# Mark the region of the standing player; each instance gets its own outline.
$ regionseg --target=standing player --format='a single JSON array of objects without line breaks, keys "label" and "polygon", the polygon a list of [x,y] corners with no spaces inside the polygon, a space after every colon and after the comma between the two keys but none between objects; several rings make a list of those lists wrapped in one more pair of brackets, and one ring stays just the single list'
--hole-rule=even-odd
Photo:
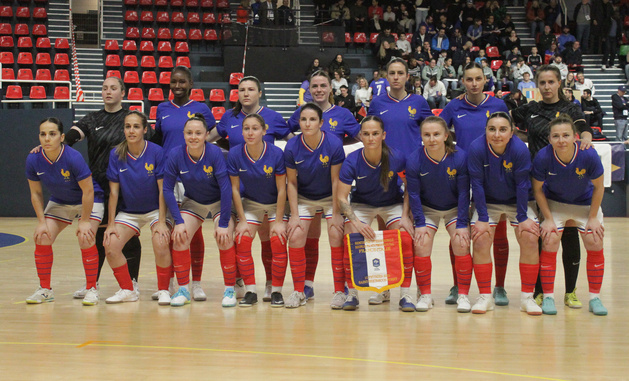
[{"label": "standing player", "polygon": [[[53,256],[52,245],[60,232],[72,223],[75,218],[79,218],[78,228],[76,233],[81,251],[86,278],[87,291],[83,302],[84,306],[98,304],[98,292],[96,287],[97,275],[97,249],[95,245],[96,231],[104,214],[103,193],[97,183],[93,183],[91,173],[81,154],[63,144],[64,137],[62,122],[56,118],[46,118],[40,124],[39,129],[40,151],[29,155],[26,162],[26,176],[28,180],[31,196],[31,201],[38,220],[38,225],[34,233],[35,251],[35,261],[40,284],[38,290],[25,301],[30,304],[37,304],[54,301],[54,293],[50,285]],[[52,195],[44,210],[44,203],[42,182]]]},{"label": "standing player", "polygon": [[460,147],[454,145],[453,139],[444,120],[438,117],[432,116],[422,121],[421,130],[423,145],[407,159],[406,174],[407,188],[415,224],[414,242],[415,250],[414,267],[420,295],[416,307],[417,311],[424,312],[432,308],[434,304],[431,294],[431,278],[432,272],[431,253],[436,232],[442,219],[453,243],[452,248],[455,259],[455,268],[460,297],[457,310],[461,312],[469,312],[470,306],[468,296],[472,273],[472,258],[470,254],[469,214],[470,190],[466,154]]},{"label": "standing player", "polygon": [[597,315],[607,315],[607,311],[600,299],[600,292],[604,271],[603,240],[604,236],[603,215],[600,207],[604,195],[603,174],[603,167],[596,151],[592,148],[579,150],[581,143],[576,141],[576,129],[569,116],[564,114],[553,120],[549,125],[550,133],[549,140],[551,145],[540,150],[535,158],[533,168],[533,190],[539,207],[544,218],[540,228],[543,242],[540,258],[541,266],[540,273],[544,297],[542,305],[542,313],[553,315],[557,313],[554,301],[554,283],[556,268],[556,256],[564,227],[571,222],[577,225],[587,251],[587,274],[590,296],[589,311]]},{"label": "standing player", "polygon": [[283,284],[287,265],[286,238],[285,225],[283,219],[286,200],[286,174],[283,153],[280,148],[264,140],[264,135],[267,130],[265,121],[257,112],[246,116],[242,123],[242,128],[245,144],[238,145],[231,149],[228,156],[227,166],[231,181],[234,207],[238,217],[236,229],[237,264],[248,292],[240,303],[243,308],[257,303],[257,296],[255,290],[255,272],[251,252],[252,242],[263,221],[267,221],[267,236],[268,234],[268,225],[272,224],[271,232],[272,236],[269,243],[272,251],[272,289],[270,295],[271,307],[283,307],[284,303],[281,291]]},{"label": "standing player", "polygon": [[[361,122],[361,138],[365,148],[352,152],[342,164],[337,194],[337,199],[342,213],[346,216],[345,229],[346,234],[358,232],[368,239],[375,239],[375,233],[370,225],[376,216],[380,216],[385,222],[386,229],[401,229],[402,250],[404,266],[404,276],[399,304],[400,309],[405,312],[412,312],[416,309],[409,291],[412,278],[413,244],[409,232],[413,232],[412,222],[409,218],[408,196],[403,198],[400,179],[404,180],[405,159],[398,151],[390,150],[384,141],[386,136],[382,120],[375,116],[368,116]],[[356,310],[359,304],[358,295],[351,282],[351,270],[347,242],[343,242],[344,252],[345,277],[350,291],[345,299],[342,277],[335,277],[335,293],[331,305],[332,309]],[[351,191],[351,205],[347,200]],[[356,187],[352,192],[352,185],[355,181]]]},{"label": "standing player", "polygon": [[[174,99],[159,104],[156,113],[155,135],[152,141],[163,147],[165,155],[169,155],[172,149],[185,145],[183,129],[186,122],[197,113],[202,114],[209,127],[213,127],[216,122],[214,117],[206,104],[190,100],[189,96],[193,86],[192,74],[186,66],[177,66],[171,72],[170,89],[173,94]],[[205,301],[207,297],[201,286],[204,257],[204,241],[201,229],[195,232],[190,245],[190,253],[192,257],[192,281],[191,292],[195,301]],[[183,195],[183,190],[179,185],[176,189],[177,202],[181,202]],[[157,292],[152,299],[157,299]]]},{"label": "standing player", "polygon": [[[486,133],[472,142],[469,148],[468,159],[468,167],[475,210],[472,220],[472,230],[474,273],[479,287],[480,295],[477,301],[471,308],[472,312],[481,314],[493,309],[494,303],[491,292],[492,265],[490,251],[494,239],[495,227],[504,214],[514,228],[520,248],[521,301],[521,309],[531,315],[541,315],[541,310],[533,298],[534,284],[539,272],[539,255],[537,243],[539,228],[533,207],[530,178],[531,160],[525,144],[518,138],[513,136],[514,127],[509,114],[502,112],[492,113],[487,121]],[[459,294],[459,300],[465,296]]]},{"label": "standing player", "polygon": [[[584,115],[580,107],[568,101],[562,90],[561,75],[556,66],[544,65],[538,68],[536,75],[536,83],[542,95],[542,102],[532,101],[511,111],[514,121],[526,135],[530,153],[533,160],[539,150],[548,145],[549,123],[555,118],[564,113],[570,116],[574,122],[581,139],[580,149],[584,150],[591,146],[592,136],[591,128],[586,124]],[[563,232],[562,239],[562,255],[565,278],[565,290],[564,303],[572,308],[581,308],[582,306],[576,295],[576,288],[580,259],[580,248],[577,227],[566,227]],[[539,280],[535,288],[541,305],[541,284]]]},{"label": "standing player", "polygon": [[[139,235],[143,225],[150,223],[157,272],[159,300],[160,305],[170,305],[170,294],[168,290],[171,271],[171,259],[169,247],[170,231],[166,218],[166,207],[162,193],[163,171],[163,151],[161,147],[144,139],[148,126],[147,117],[143,114],[133,110],[125,118],[124,130],[126,139],[111,151],[107,174],[110,183],[109,220],[104,239],[108,262],[120,286],[120,290],[106,300],[107,304],[138,301],[138,294],[134,292],[126,261],[122,253],[122,248],[131,237]],[[120,195],[120,208],[117,207]]]},{"label": "standing player", "polygon": [[[467,151],[472,141],[484,134],[487,119],[492,113],[500,111],[509,113],[505,102],[482,92],[487,81],[482,66],[477,63],[473,62],[464,67],[463,71],[462,82],[466,90],[465,96],[454,99],[446,106],[440,116],[445,120],[447,125],[454,128],[457,147]],[[496,227],[493,251],[495,264],[496,282],[493,294],[496,304],[503,306],[509,303],[504,285],[509,253],[509,247],[507,237],[506,220],[501,220]],[[455,276],[455,258],[452,252],[450,256],[455,284],[451,290],[450,296],[446,300],[446,304],[456,304],[458,289],[457,276]]]},{"label": "standing player", "polygon": [[336,196],[340,167],[345,158],[342,142],[330,133],[321,130],[323,123],[323,113],[317,104],[309,103],[301,107],[299,121],[302,134],[292,139],[287,143],[284,153],[287,176],[287,192],[291,213],[287,229],[289,241],[289,257],[294,286],[294,291],[285,302],[286,308],[296,308],[307,303],[307,298],[304,292],[304,284],[306,277],[306,253],[305,248],[307,236],[312,220],[320,212],[326,218],[330,245],[335,286],[344,282],[342,237],[343,239],[343,219],[339,210]]},{"label": "standing player", "polygon": [[[210,142],[220,137],[228,138],[230,148],[246,143],[243,135],[242,122],[247,115],[259,115],[266,121],[266,132],[263,136],[263,140],[272,144],[278,139],[286,138],[290,133],[283,117],[277,112],[259,104],[262,93],[261,85],[257,77],[249,76],[243,78],[238,85],[238,100],[232,111],[224,114],[214,130],[210,131]],[[271,301],[272,275],[272,252],[269,233],[269,221],[265,217],[261,222],[258,232],[260,238],[262,259],[266,274],[266,286],[263,301]]]},{"label": "standing player", "polygon": [[372,99],[385,94],[390,90],[390,86],[387,77],[387,73],[384,71],[374,71],[374,78],[369,85],[369,90],[371,98]]},{"label": "standing player", "polygon": [[[225,284],[225,291],[222,303],[223,307],[232,307],[236,305],[236,297],[234,288],[236,280],[236,251],[233,240],[233,232],[234,224],[231,218],[231,205],[232,193],[224,158],[220,148],[206,141],[209,131],[203,114],[198,113],[191,116],[185,124],[183,132],[185,145],[174,148],[167,156],[164,177],[164,198],[176,224],[172,234],[173,243],[172,260],[178,283],[180,287],[171,300],[171,306],[181,306],[190,302],[189,278],[191,259],[190,247],[194,232],[198,232],[207,215],[214,219],[215,227],[214,235],[219,249]],[[174,193],[179,179],[185,189],[183,200],[179,207]]]}]

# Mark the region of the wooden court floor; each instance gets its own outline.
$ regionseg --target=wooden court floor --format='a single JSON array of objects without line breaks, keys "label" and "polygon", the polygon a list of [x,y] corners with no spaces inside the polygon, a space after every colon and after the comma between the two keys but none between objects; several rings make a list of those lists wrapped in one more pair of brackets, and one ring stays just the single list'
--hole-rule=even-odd
[{"label": "wooden court floor", "polygon": [[[452,283],[445,233],[440,229],[433,255],[433,295],[437,305],[427,313],[404,313],[398,310],[399,290],[392,290],[392,303],[379,306],[368,306],[369,293],[361,293],[359,311],[331,311],[329,304],[333,288],[326,235],[320,240],[321,254],[315,287],[316,299],[296,310],[274,309],[262,301],[255,307],[223,309],[220,305],[222,290],[217,250],[213,244],[211,222],[205,225],[206,255],[203,284],[209,299],[180,308],[161,307],[149,298],[156,287],[155,267],[147,231],[143,230],[142,242],[144,247],[140,279],[141,297],[138,303],[84,307],[71,294],[84,283],[80,255],[72,227],[63,232],[54,247],[53,287],[56,301],[41,305],[26,305],[23,300],[37,288],[31,236],[35,219],[1,218],[0,232],[22,235],[29,239],[23,244],[0,249],[0,376],[2,380],[159,380],[165,379],[312,380],[356,379],[367,380],[409,379],[462,380],[629,380],[627,354],[629,303],[628,218],[606,218],[606,268],[602,298],[609,311],[608,317],[595,317],[585,309],[571,310],[558,304],[558,316],[531,317],[519,311],[518,251],[511,231],[511,253],[506,286],[512,303],[484,315],[458,314],[454,306],[445,306],[444,300]],[[111,296],[118,288],[110,268],[106,264],[100,281],[101,298]],[[587,307],[587,284],[583,256],[577,294]],[[259,296],[263,293],[264,273],[259,256],[255,254]],[[558,302],[564,291],[562,270],[558,270],[556,292]],[[284,292],[286,298],[292,289],[289,271]],[[479,293],[474,281],[471,292],[472,303]]]}]

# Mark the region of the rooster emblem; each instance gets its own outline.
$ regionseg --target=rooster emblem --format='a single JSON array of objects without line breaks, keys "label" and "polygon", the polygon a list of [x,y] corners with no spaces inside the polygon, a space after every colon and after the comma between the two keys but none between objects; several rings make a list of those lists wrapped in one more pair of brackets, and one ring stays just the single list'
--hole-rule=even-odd
[{"label": "rooster emblem", "polygon": [[329,156],[323,156],[321,153],[320,156],[320,160],[323,166],[324,167],[328,166],[329,162]]},{"label": "rooster emblem", "polygon": [[583,179],[586,172],[586,169],[580,169],[577,167],[575,171],[578,176],[579,179]]},{"label": "rooster emblem", "polygon": [[203,168],[204,172],[206,173],[208,177],[212,176],[213,171],[213,167],[212,166],[208,166],[204,165]]},{"label": "rooster emblem", "polygon": [[452,169],[449,167],[448,166],[447,171],[448,175],[451,180],[455,179],[456,173],[457,175],[457,171],[456,169]]},{"label": "rooster emblem", "polygon": [[271,177],[271,176],[273,172],[273,167],[267,167],[265,164],[263,168],[263,169],[267,176],[267,177]]},{"label": "rooster emblem", "polygon": [[512,171],[513,163],[511,162],[507,163],[505,159],[503,162],[503,165],[507,172],[511,172]]},{"label": "rooster emblem", "polygon": [[70,179],[70,172],[67,170],[61,169],[60,173],[61,173],[64,178],[64,180],[69,181]]},{"label": "rooster emblem", "polygon": [[408,106],[408,110],[411,117],[414,116],[415,116],[416,112],[416,109],[414,109],[410,106]]},{"label": "rooster emblem", "polygon": [[189,119],[195,116],[195,114],[190,112],[189,110],[187,113],[187,116]]},{"label": "rooster emblem", "polygon": [[338,121],[334,121],[331,117],[329,120],[330,130],[335,130],[336,126],[338,125]]},{"label": "rooster emblem", "polygon": [[145,163],[145,169],[147,170],[147,174],[149,174],[149,175],[153,173],[154,168],[154,164],[151,164]]},{"label": "rooster emblem", "polygon": [[490,114],[489,110],[487,110],[486,115],[488,119],[490,115]]}]

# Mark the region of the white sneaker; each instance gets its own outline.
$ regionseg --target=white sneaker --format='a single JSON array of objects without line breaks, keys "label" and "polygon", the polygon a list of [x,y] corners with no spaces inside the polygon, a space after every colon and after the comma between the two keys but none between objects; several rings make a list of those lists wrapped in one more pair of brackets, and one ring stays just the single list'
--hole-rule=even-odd
[{"label": "white sneaker", "polygon": [[40,304],[44,302],[50,302],[54,301],[54,293],[52,289],[50,289],[39,287],[33,295],[26,299],[26,304]]},{"label": "white sneaker", "polygon": [[293,291],[293,293],[289,296],[285,302],[285,307],[288,308],[297,308],[306,304],[307,300],[304,293],[303,292]]},{"label": "white sneaker", "polygon": [[198,301],[206,301],[207,297],[204,291],[201,287],[200,282],[193,281],[191,284],[191,292],[193,300]]},{"label": "white sneaker", "polygon": [[606,65],[602,65],[601,68],[604,72],[607,68],[607,66]]},{"label": "white sneaker", "polygon": [[458,298],[457,299],[457,311],[460,313],[469,313],[471,310],[471,306],[469,300],[468,295],[459,294]]},{"label": "white sneaker", "polygon": [[521,298],[521,305],[520,307],[521,311],[526,312],[527,314],[535,316],[542,315],[542,311],[541,307],[537,304],[532,296],[530,296],[525,298]]},{"label": "white sneaker", "polygon": [[140,291],[138,282],[136,280],[132,280],[133,286],[133,290],[136,294],[139,299],[140,293]]},{"label": "white sneaker", "polygon": [[263,302],[269,302],[271,301],[272,287],[272,283],[271,281],[267,281],[265,285],[265,291],[263,297]]},{"label": "white sneaker", "polygon": [[88,290],[85,295],[83,299],[82,304],[86,306],[93,306],[99,303],[99,293],[97,289],[93,287]]},{"label": "white sneaker", "polygon": [[338,310],[342,309],[344,304],[346,300],[346,296],[343,292],[339,291],[334,293],[333,296],[330,306],[333,310]]},{"label": "white sneaker", "polygon": [[127,302],[134,302],[138,300],[138,293],[134,290],[120,289],[111,297],[106,299],[106,304],[113,304]]},{"label": "white sneaker", "polygon": [[78,290],[73,293],[73,298],[76,299],[83,299],[85,296],[88,290],[87,291],[85,284],[82,288]]},{"label": "white sneaker", "polygon": [[222,306],[225,307],[235,307],[237,304],[237,300],[234,289],[226,289],[224,293],[224,296],[222,302]]},{"label": "white sneaker", "polygon": [[158,296],[158,305],[170,305],[171,301],[171,295],[169,291],[165,290],[160,290],[156,293]]},{"label": "white sneaker", "polygon": [[238,278],[234,287],[235,292],[237,300],[238,299],[243,299],[246,293],[246,289],[242,278]]},{"label": "white sneaker", "polygon": [[421,312],[425,312],[434,307],[434,302],[430,294],[425,294],[427,295],[420,295],[416,305],[416,311]]},{"label": "white sneaker", "polygon": [[477,314],[484,314],[488,311],[494,310],[494,304],[493,297],[489,294],[481,294],[478,298],[476,302],[472,307],[472,313]]},{"label": "white sneaker", "polygon": [[390,301],[390,292],[391,291],[387,290],[383,292],[375,295],[372,295],[369,299],[369,304],[372,305],[379,305]]}]

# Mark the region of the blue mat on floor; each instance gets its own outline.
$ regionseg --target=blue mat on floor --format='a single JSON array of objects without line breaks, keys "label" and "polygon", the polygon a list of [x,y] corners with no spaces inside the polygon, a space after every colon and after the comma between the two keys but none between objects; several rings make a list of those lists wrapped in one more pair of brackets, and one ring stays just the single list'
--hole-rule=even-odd
[{"label": "blue mat on floor", "polygon": [[16,245],[21,243],[25,241],[26,240],[24,237],[16,235],[4,233],[0,233],[0,248]]}]

